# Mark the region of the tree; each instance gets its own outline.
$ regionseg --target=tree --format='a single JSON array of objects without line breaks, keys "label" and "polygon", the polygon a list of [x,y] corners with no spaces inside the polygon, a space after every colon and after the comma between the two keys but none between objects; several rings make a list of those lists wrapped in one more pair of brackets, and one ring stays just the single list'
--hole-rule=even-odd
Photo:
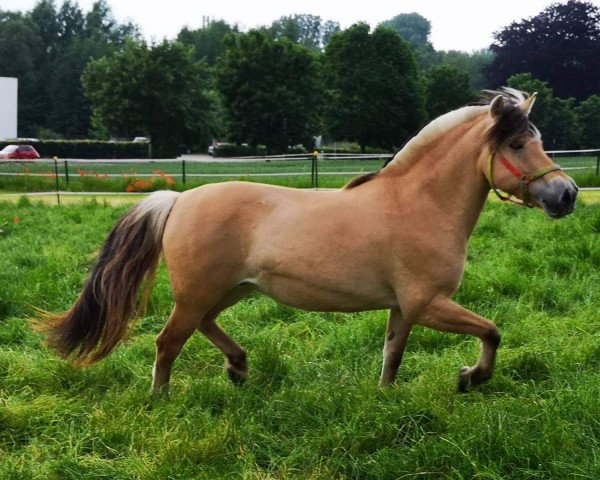
[{"label": "tree", "polygon": [[185,26],[178,35],[177,40],[184,44],[194,46],[196,59],[203,60],[210,66],[214,66],[225,51],[224,37],[232,33],[238,33],[237,27],[232,27],[224,21],[213,21],[205,28],[194,30],[190,30]]},{"label": "tree", "polygon": [[109,135],[133,137],[145,136],[151,139],[156,156],[172,156],[178,153],[183,145],[206,144],[211,134],[211,122],[212,98],[209,90],[211,86],[205,64],[195,61],[193,49],[178,42],[165,41],[150,47],[143,42],[130,41],[123,51],[92,61],[86,66],[82,78],[86,96],[91,100],[93,116],[92,123],[96,131]]},{"label": "tree", "polygon": [[596,95],[592,95],[578,106],[576,110],[578,120],[581,130],[581,148],[600,148],[600,97]]},{"label": "tree", "polygon": [[20,136],[34,136],[36,125],[44,124],[45,119],[45,112],[43,108],[43,100],[36,70],[44,54],[44,46],[35,24],[28,18],[18,13],[0,12],[0,76],[17,77],[19,82],[18,99],[18,123]]},{"label": "tree", "polygon": [[414,12],[406,14],[400,14],[392,18],[381,23],[381,25],[389,28],[397,32],[404,40],[408,42],[415,51],[416,57],[418,62],[422,68],[429,68],[434,60],[434,49],[429,39],[431,32],[431,22],[420,14]]},{"label": "tree", "polygon": [[[91,10],[86,15],[73,0],[65,0],[58,9],[53,0],[41,0],[24,18],[34,31],[39,40],[39,45],[29,73],[19,75],[20,112],[19,123],[20,132],[28,136],[38,136],[38,131],[52,132],[69,137],[85,137],[90,127],[89,119],[90,115],[89,101],[84,97],[81,82],[81,75],[85,66],[89,59],[107,55],[122,47],[126,38],[137,37],[137,28],[130,24],[122,25],[116,22],[107,3],[101,0],[94,3]],[[4,35],[0,31],[0,43],[14,41],[15,35]],[[12,55],[7,58],[22,58]]]},{"label": "tree", "polygon": [[113,15],[111,8],[105,0],[97,0],[92,6],[91,11],[86,14],[85,21],[85,27],[86,35],[93,38],[99,43],[119,47],[123,46],[128,39],[133,38],[139,38],[138,27],[131,23],[121,24],[117,22]]},{"label": "tree", "polygon": [[436,51],[433,63],[437,66],[444,65],[453,67],[462,72],[466,73],[469,78],[470,87],[472,90],[479,91],[487,87],[485,75],[486,69],[493,59],[493,54],[488,50],[481,50],[470,53],[462,51],[451,50],[449,51]]},{"label": "tree", "polygon": [[50,53],[55,49],[59,36],[61,28],[58,22],[55,4],[53,0],[40,0],[28,15],[31,20],[36,24],[42,41],[45,46],[48,53]]},{"label": "tree", "polygon": [[61,44],[68,44],[75,39],[83,35],[85,26],[85,19],[82,11],[76,3],[74,4],[67,0],[62,5],[57,15],[57,21],[59,28],[58,36]]},{"label": "tree", "polygon": [[578,148],[580,135],[578,122],[575,113],[575,102],[573,98],[563,99],[554,96],[553,90],[547,83],[536,79],[530,74],[518,74],[508,79],[508,85],[513,88],[530,93],[538,92],[538,96],[530,117],[532,121],[542,133],[544,144],[547,149],[571,149]]},{"label": "tree", "polygon": [[427,108],[430,118],[434,118],[464,105],[476,99],[476,94],[471,90],[469,78],[468,74],[448,65],[442,65],[440,66],[432,67],[428,72],[425,80],[426,86]]},{"label": "tree", "polygon": [[364,152],[367,145],[388,148],[399,146],[421,127],[427,119],[424,90],[419,78],[418,68],[410,46],[395,32],[385,27],[378,27],[371,33],[368,25],[359,23],[340,33],[334,35],[325,49],[325,77],[328,94],[326,117],[329,131],[338,140],[357,141]]},{"label": "tree", "polygon": [[229,114],[232,138],[238,143],[246,142],[253,146],[264,143],[270,152],[284,152],[289,146],[301,143],[312,147],[312,137],[315,133],[317,120],[316,115],[320,101],[320,92],[317,76],[317,66],[314,54],[307,49],[293,43],[285,37],[277,41],[269,38],[263,31],[250,31],[250,33],[227,37],[227,50],[220,63],[218,70],[218,84],[225,101],[225,106]]},{"label": "tree", "polygon": [[572,0],[564,4],[553,4],[534,17],[513,23],[494,35],[494,42],[490,48],[496,54],[487,71],[488,83],[494,87],[504,85],[509,76],[520,73],[530,73],[536,78],[549,83],[559,97],[574,97],[580,101],[597,92],[600,84],[600,8],[590,3]]},{"label": "tree", "polygon": [[272,38],[278,39],[285,37],[293,42],[314,50],[322,50],[328,42],[332,35],[341,30],[338,22],[329,21],[323,22],[321,17],[307,14],[301,15],[284,16],[273,22],[268,32]]}]

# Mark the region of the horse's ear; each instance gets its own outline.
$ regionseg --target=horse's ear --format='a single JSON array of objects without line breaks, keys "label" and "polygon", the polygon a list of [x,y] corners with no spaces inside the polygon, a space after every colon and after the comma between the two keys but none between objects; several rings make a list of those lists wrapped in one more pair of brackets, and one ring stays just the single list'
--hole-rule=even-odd
[{"label": "horse's ear", "polygon": [[534,92],[530,97],[519,104],[519,107],[526,116],[529,116],[531,110],[535,101],[538,92]]},{"label": "horse's ear", "polygon": [[491,101],[490,106],[490,112],[493,118],[494,117],[498,117],[502,111],[504,107],[504,100],[502,95],[498,95]]}]

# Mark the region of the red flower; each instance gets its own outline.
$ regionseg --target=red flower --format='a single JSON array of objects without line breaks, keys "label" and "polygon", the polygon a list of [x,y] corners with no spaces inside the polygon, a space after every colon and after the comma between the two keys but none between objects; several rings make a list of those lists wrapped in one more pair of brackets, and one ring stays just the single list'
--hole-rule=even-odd
[{"label": "red flower", "polygon": [[18,216],[14,216],[16,217],[13,217],[13,223],[17,224],[18,222],[19,224],[20,218]]},{"label": "red flower", "polygon": [[131,185],[128,185],[126,188],[126,192],[132,192],[136,189]]}]

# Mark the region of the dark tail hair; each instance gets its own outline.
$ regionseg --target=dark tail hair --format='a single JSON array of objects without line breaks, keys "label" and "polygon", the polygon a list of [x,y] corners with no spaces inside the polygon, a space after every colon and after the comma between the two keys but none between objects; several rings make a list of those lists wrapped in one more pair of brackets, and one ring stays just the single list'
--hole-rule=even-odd
[{"label": "dark tail hair", "polygon": [[144,308],[150,291],[162,249],[162,238],[166,221],[179,193],[168,191],[154,193],[124,214],[112,229],[102,247],[96,263],[92,270],[78,299],[71,309],[61,315],[45,314],[45,322],[37,324],[48,336],[48,345],[62,357],[71,357],[77,364],[90,365],[110,354],[125,336],[129,319],[136,313],[136,298],[142,282],[146,277],[146,288],[140,304]]}]

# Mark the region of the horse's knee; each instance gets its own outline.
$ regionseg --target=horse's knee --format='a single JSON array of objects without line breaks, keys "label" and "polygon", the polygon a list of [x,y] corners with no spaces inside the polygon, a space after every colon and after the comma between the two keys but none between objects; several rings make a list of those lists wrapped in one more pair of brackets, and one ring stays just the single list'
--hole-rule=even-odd
[{"label": "horse's knee", "polygon": [[488,330],[482,340],[494,348],[498,348],[499,345],[501,341],[501,335],[497,327],[494,326]]}]

